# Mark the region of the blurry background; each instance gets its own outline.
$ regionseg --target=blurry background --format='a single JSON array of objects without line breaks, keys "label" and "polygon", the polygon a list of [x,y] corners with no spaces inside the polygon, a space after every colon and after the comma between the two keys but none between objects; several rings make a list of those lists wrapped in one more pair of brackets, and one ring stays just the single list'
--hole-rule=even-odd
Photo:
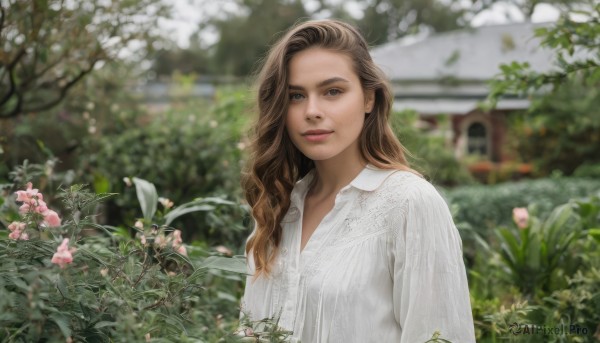
[{"label": "blurry background", "polygon": [[[513,303],[530,288],[501,295],[491,281],[477,280],[478,271],[487,270],[490,257],[481,252],[482,246],[501,246],[495,232],[500,226],[510,226],[513,207],[530,207],[542,219],[559,204],[597,193],[600,186],[600,71],[591,65],[582,73],[559,77],[534,92],[506,92],[489,108],[489,93],[495,89],[492,82],[502,71],[508,75],[519,67],[511,62],[528,63],[534,73],[552,72],[576,59],[597,58],[599,4],[593,0],[547,0],[364,0],[360,1],[222,0],[37,1],[0,0],[0,183],[8,183],[10,170],[26,161],[43,164],[45,194],[74,183],[88,183],[95,191],[120,193],[100,208],[98,222],[128,228],[141,215],[134,190],[125,179],[136,176],[154,183],[160,195],[180,204],[199,197],[219,196],[243,204],[239,183],[241,168],[245,164],[248,126],[254,117],[252,85],[253,76],[270,45],[289,27],[299,21],[316,18],[341,18],[359,27],[372,47],[372,55],[393,83],[395,102],[392,124],[401,141],[412,153],[411,163],[439,188],[450,204],[462,235],[473,289],[478,290],[473,301],[479,335],[490,338],[500,306]],[[172,223],[184,232],[184,240],[205,248],[224,246],[241,255],[251,221],[243,207],[191,214]],[[576,22],[596,22],[588,35],[574,30],[592,49],[577,49],[580,42],[558,37],[553,49],[534,32],[552,27],[561,15]],[[564,281],[543,291],[546,296],[565,285]],[[556,49],[569,52],[558,59]]]}]

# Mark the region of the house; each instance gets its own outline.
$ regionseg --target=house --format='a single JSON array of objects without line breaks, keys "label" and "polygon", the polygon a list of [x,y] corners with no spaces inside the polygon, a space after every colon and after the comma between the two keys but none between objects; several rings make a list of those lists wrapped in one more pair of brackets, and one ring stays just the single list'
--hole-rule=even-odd
[{"label": "house", "polygon": [[508,97],[500,100],[496,109],[486,113],[478,108],[478,103],[485,99],[489,89],[487,82],[500,72],[500,64],[508,64],[513,61],[528,62],[534,71],[543,72],[551,70],[554,66],[555,51],[541,46],[541,40],[534,36],[534,30],[539,27],[549,26],[548,23],[518,23],[512,24],[472,28],[437,34],[414,42],[396,41],[374,48],[371,52],[374,59],[391,80],[394,94],[394,110],[414,109],[418,112],[422,120],[435,128],[439,114],[450,116],[452,140],[457,158],[474,155],[483,160],[498,163],[509,160],[502,148],[507,138],[506,115],[513,111],[527,109],[530,103],[526,98]]}]

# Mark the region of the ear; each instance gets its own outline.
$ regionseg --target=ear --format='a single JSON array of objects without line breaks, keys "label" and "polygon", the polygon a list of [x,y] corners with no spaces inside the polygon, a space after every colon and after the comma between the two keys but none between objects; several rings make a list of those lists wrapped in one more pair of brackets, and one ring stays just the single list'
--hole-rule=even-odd
[{"label": "ear", "polygon": [[366,90],[364,93],[365,103],[364,112],[367,113],[371,113],[373,109],[374,105],[375,97],[375,91],[373,90]]}]

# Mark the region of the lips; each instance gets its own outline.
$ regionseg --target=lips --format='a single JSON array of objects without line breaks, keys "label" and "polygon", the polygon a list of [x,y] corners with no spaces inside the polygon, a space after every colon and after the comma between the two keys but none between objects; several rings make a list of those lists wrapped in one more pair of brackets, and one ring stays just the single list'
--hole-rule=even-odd
[{"label": "lips", "polygon": [[308,130],[302,134],[305,139],[310,142],[323,142],[327,140],[329,136],[334,132],[330,130]]},{"label": "lips", "polygon": [[331,133],[334,131],[328,130],[308,130],[302,134],[303,136],[316,135],[322,135]]}]

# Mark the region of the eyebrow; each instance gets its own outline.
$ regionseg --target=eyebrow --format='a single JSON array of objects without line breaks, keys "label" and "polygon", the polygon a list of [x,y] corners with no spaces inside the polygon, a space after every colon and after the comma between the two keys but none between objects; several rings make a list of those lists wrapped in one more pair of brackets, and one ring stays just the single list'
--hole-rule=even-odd
[{"label": "eyebrow", "polygon": [[[341,77],[333,77],[322,81],[317,84],[317,88],[319,88],[338,82],[344,82],[348,83],[351,82]],[[304,90],[303,86],[291,85],[291,83],[288,87],[289,89],[298,90]]]}]

